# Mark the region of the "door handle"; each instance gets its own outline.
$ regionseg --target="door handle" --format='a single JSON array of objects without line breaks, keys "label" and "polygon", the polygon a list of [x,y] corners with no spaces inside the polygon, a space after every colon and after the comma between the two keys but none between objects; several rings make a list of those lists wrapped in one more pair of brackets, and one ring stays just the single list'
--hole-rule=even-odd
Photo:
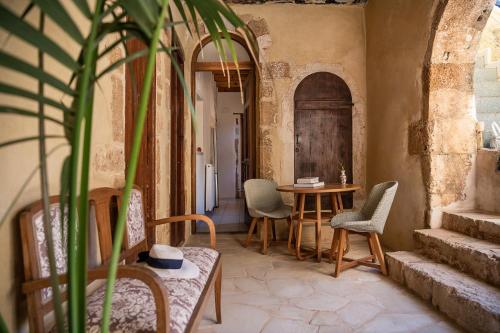
[{"label": "door handle", "polygon": [[299,134],[296,134],[295,137],[296,137],[295,144],[295,152],[299,152]]}]

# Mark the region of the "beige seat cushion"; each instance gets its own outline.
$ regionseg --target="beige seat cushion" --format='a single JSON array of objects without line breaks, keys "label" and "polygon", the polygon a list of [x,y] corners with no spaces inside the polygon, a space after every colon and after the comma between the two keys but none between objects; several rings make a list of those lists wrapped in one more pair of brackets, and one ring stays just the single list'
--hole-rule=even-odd
[{"label": "beige seat cushion", "polygon": [[[185,258],[190,260],[200,268],[200,276],[195,279],[185,279],[163,278],[169,296],[170,314],[170,332],[175,333],[183,333],[187,326],[209,277],[215,266],[219,253],[213,249],[194,247],[181,248]],[[111,331],[134,332],[156,332],[156,317],[154,299],[152,293],[146,285],[138,280],[130,279],[118,279],[115,285],[113,297],[113,308],[110,329]],[[102,307],[105,290],[105,285],[88,297],[88,330],[93,331],[98,331],[102,313]]]}]

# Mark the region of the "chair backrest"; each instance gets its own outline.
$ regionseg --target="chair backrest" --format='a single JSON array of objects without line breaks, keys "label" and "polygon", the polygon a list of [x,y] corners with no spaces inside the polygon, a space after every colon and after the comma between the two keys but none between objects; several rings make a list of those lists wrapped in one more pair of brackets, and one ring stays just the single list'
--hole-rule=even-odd
[{"label": "chair backrest", "polygon": [[271,211],[284,205],[283,200],[279,192],[276,191],[277,185],[275,181],[264,179],[249,179],[244,184],[245,198],[249,213],[252,217],[256,217],[254,209],[266,212]]},{"label": "chair backrest", "polygon": [[391,181],[378,184],[373,187],[364,205],[361,210],[361,214],[372,221],[378,233],[382,234],[395,196],[398,185],[397,181]]},{"label": "chair backrest", "polygon": [[[100,247],[100,252],[103,264],[108,262],[111,256],[113,242],[118,214],[118,210],[122,203],[123,197],[123,191],[110,188],[99,188],[90,192],[91,214],[94,213],[96,222],[98,229],[98,235]],[[144,212],[143,197],[142,191],[139,186],[134,185],[131,194],[128,209],[120,259],[128,263],[136,262],[138,253],[147,250],[146,223]],[[91,211],[94,207],[94,212]]]},{"label": "chair backrest", "polygon": [[[50,277],[48,250],[45,231],[42,201],[38,201],[24,208],[20,215],[20,226],[25,280],[30,281]],[[49,222],[53,236],[57,273],[64,274],[67,270],[67,207],[63,215],[58,195],[49,198]],[[49,287],[27,296],[28,310],[31,330],[36,331],[49,330],[53,325],[53,319],[51,315],[52,308],[49,304],[52,299],[53,289]],[[89,266],[94,267],[101,264],[101,255],[98,242],[95,236],[98,228],[96,224],[95,215],[91,207],[89,218],[89,228],[90,234],[88,247],[89,251]],[[66,290],[65,285],[61,285],[60,289],[64,296]],[[64,214],[64,220],[61,219]]]},{"label": "chair backrest", "polygon": [[[124,251],[122,258],[126,260],[127,263],[136,262],[138,253],[144,251],[148,250],[146,231],[147,230],[144,210],[142,190],[138,186],[134,186],[131,193],[126,222],[125,234],[122,247]],[[118,207],[120,207],[122,202],[122,192],[118,199]]]}]

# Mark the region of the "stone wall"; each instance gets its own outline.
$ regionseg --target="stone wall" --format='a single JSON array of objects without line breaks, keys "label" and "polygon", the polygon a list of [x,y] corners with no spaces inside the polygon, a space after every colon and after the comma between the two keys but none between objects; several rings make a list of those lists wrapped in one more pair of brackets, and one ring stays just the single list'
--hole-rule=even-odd
[{"label": "stone wall", "polygon": [[430,227],[440,227],[443,209],[460,209],[473,208],[475,203],[475,188],[476,126],[474,115],[473,86],[473,68],[481,34],[495,2],[494,0],[478,0],[472,1],[450,0],[445,2],[439,0],[433,20],[433,29],[426,56],[426,61],[423,73],[424,85],[424,107],[422,113],[422,136],[426,138],[426,145],[421,152],[423,159],[423,173],[427,194],[427,222]]},{"label": "stone wall", "polygon": [[[366,111],[365,44],[364,9],[359,6],[307,6],[288,4],[276,5],[272,4],[250,5],[233,5],[232,7],[249,26],[256,37],[259,45],[259,64],[261,71],[259,80],[258,131],[259,140],[258,153],[258,169],[260,177],[274,179],[280,184],[289,184],[294,182],[294,122],[293,118],[294,110],[293,96],[296,88],[302,79],[315,72],[324,71],[334,73],[343,79],[350,88],[353,99],[353,150],[354,182],[361,184],[364,189],[356,194],[355,200],[359,202],[365,196],[366,170]],[[185,72],[190,86],[191,55],[197,44],[184,33],[181,39],[186,58]],[[291,203],[291,197],[286,197],[287,202]]]},{"label": "stone wall", "polygon": [[476,195],[476,208],[491,212],[500,213],[500,152],[489,149],[482,149],[477,152],[476,182],[477,186]]},{"label": "stone wall", "polygon": [[366,9],[367,51],[368,129],[367,181],[369,188],[377,183],[389,180],[399,180],[399,188],[382,238],[385,245],[394,249],[409,249],[413,247],[413,230],[424,228],[425,196],[426,196],[422,174],[420,157],[411,151],[423,149],[424,143],[414,136],[416,132],[412,124],[420,118],[422,105],[422,69],[429,38],[434,6],[434,0],[416,1],[389,0],[369,2]]},{"label": "stone wall", "polygon": [[[281,184],[294,183],[294,106],[293,97],[297,86],[307,75],[323,71],[334,73],[343,79],[350,88],[353,99],[353,149],[354,181],[365,185],[366,123],[366,106],[364,26],[363,21],[363,9],[354,7],[325,7],[289,5],[276,6],[270,5],[238,6],[233,7],[249,25],[259,41],[260,51],[259,59],[262,73],[260,79],[260,120],[259,124],[260,144],[260,172],[262,177],[274,179]],[[356,198],[364,196],[360,192]]]}]

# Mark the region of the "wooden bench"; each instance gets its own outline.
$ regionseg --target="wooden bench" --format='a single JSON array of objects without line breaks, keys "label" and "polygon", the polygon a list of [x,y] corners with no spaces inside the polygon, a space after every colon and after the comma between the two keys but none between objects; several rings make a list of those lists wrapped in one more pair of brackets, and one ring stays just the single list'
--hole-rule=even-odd
[{"label": "wooden bench", "polygon": [[[195,331],[203,314],[203,310],[213,289],[215,289],[216,322],[221,323],[221,264],[220,255],[215,249],[216,242],[213,222],[208,217],[201,215],[176,216],[154,221],[145,221],[143,211],[141,188],[135,187],[132,193],[127,220],[127,225],[121,253],[121,260],[124,264],[118,267],[118,278],[115,285],[110,330],[120,330],[130,332],[167,332],[178,333]],[[161,278],[151,270],[139,264],[135,264],[138,252],[147,250],[146,229],[169,223],[181,223],[187,220],[197,220],[205,222],[209,227],[211,248],[193,247],[182,247],[183,255],[199,267],[200,275],[194,279],[170,278]],[[22,290],[27,296],[30,332],[43,332],[51,330],[53,323],[49,320],[52,310],[51,290],[49,279],[49,270],[42,215],[42,203],[38,202],[29,206],[22,212],[20,217],[25,279]],[[87,309],[88,317],[87,328],[91,330],[99,328],[105,288],[103,279],[107,277],[107,266],[111,254],[116,206],[121,205],[121,192],[110,188],[100,188],[90,192],[90,210],[89,226],[91,243],[93,229],[97,240],[98,258],[89,258],[89,263],[97,263],[88,272]],[[55,245],[57,268],[60,275],[61,289],[65,298],[64,286],[67,282],[66,272],[66,237],[61,235],[60,210],[58,197],[51,197],[50,213]],[[96,244],[90,244],[88,249],[93,249]]]}]

